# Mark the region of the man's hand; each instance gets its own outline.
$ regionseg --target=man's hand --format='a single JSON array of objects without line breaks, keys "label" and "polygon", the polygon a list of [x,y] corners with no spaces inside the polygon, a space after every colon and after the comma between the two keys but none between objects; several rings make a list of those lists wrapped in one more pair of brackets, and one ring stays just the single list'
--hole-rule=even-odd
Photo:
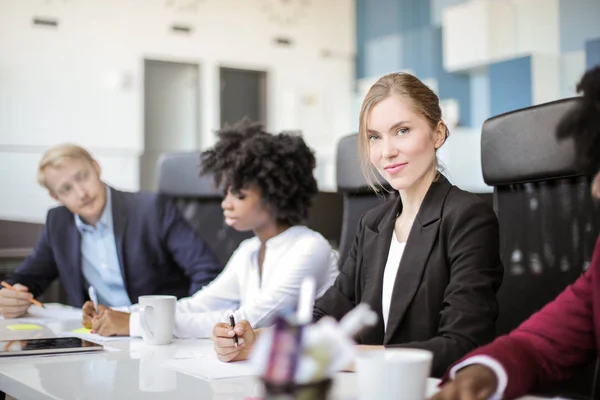
[{"label": "man's hand", "polygon": [[29,300],[33,299],[33,295],[29,293],[27,287],[17,283],[12,286],[17,290],[12,290],[4,288],[0,289],[0,314],[6,319],[19,317],[25,314],[31,305]]},{"label": "man's hand", "polygon": [[431,398],[431,400],[486,400],[497,391],[498,380],[496,375],[493,370],[486,366],[479,364],[472,364],[458,371],[454,380],[446,383],[436,395]]},{"label": "man's hand", "polygon": [[[247,359],[258,336],[258,332],[253,330],[248,321],[244,320],[235,325],[234,330],[228,323],[218,323],[213,328],[213,333],[211,338],[213,342],[218,359],[224,362],[239,361]],[[236,333],[238,336],[238,348],[235,347],[233,338]]]},{"label": "man's hand", "polygon": [[94,316],[92,320],[92,330],[97,333],[103,336],[129,336],[129,328],[130,314],[125,312],[116,311],[109,308],[104,308],[99,314]]},{"label": "man's hand", "polygon": [[82,324],[85,328],[90,329],[92,328],[92,321],[94,316],[98,316],[105,310],[109,308],[102,305],[98,305],[98,314],[96,314],[94,305],[92,301],[86,301],[82,308]]}]

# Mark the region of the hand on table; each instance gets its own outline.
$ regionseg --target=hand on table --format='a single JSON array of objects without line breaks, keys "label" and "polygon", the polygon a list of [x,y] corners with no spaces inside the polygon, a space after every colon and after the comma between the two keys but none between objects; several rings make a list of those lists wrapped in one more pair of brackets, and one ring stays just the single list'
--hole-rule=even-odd
[{"label": "hand on table", "polygon": [[[219,360],[224,362],[239,361],[247,359],[258,336],[258,331],[253,330],[248,321],[244,320],[235,325],[234,330],[228,323],[219,323],[214,326],[211,339],[213,342],[216,353]],[[235,347],[233,338],[235,332],[238,336],[238,348]]]},{"label": "hand on table", "polygon": [[[82,308],[82,325],[88,329],[92,329],[92,320],[96,314],[94,305],[92,301],[86,301]],[[109,308],[103,305],[98,305],[98,316],[105,310]]]},{"label": "hand on table", "polygon": [[498,380],[493,370],[486,366],[478,364],[473,364],[462,369],[457,372],[454,380],[448,382],[442,386],[440,391],[430,399],[432,400],[486,400],[497,391]]},{"label": "hand on table", "polygon": [[103,336],[129,336],[129,332],[130,313],[118,311],[109,308],[105,308],[97,314],[93,316],[91,329],[96,333]]},{"label": "hand on table", "polygon": [[5,288],[0,289],[0,315],[7,319],[20,317],[25,314],[31,305],[30,299],[33,299],[33,295],[29,292],[27,287],[18,283],[13,285],[14,290],[12,290]]}]

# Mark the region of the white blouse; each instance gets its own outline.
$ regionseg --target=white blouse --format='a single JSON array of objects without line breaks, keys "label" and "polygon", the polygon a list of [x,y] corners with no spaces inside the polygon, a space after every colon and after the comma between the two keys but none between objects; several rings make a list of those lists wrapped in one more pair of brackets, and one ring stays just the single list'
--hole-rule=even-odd
[{"label": "white blouse", "polygon": [[394,230],[393,232],[390,247],[387,260],[384,271],[383,279],[382,302],[382,314],[384,321],[384,332],[387,328],[387,324],[389,317],[390,305],[396,277],[402,257],[405,248],[406,242],[400,243],[397,238]]},{"label": "white blouse", "polygon": [[[227,311],[234,310],[235,321],[248,320],[253,328],[269,326],[274,316],[281,311],[296,309],[301,285],[305,276],[313,276],[316,281],[316,296],[320,297],[334,282],[339,272],[337,254],[322,235],[304,226],[294,226],[267,241],[261,279],[259,272],[258,255],[260,248],[260,240],[255,237],[243,241],[231,257],[223,271],[215,280],[192,296],[178,300],[176,308],[174,336],[181,338],[207,338],[211,336],[213,327],[216,323],[229,321]],[[132,308],[130,319],[130,336],[141,336],[142,330],[139,320],[139,314]]]}]

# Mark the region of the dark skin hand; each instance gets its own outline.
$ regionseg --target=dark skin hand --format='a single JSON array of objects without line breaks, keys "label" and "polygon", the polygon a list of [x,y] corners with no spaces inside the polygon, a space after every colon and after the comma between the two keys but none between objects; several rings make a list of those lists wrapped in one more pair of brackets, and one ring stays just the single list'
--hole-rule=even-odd
[{"label": "dark skin hand", "polygon": [[[82,308],[82,326],[88,329],[92,329],[92,321],[95,315],[96,315],[94,305],[92,301],[86,301]],[[102,305],[98,306],[99,311],[98,315],[108,308]]]},{"label": "dark skin hand", "polygon": [[130,313],[117,311],[107,308],[92,319],[92,330],[96,333],[102,336],[129,336],[129,329]]},{"label": "dark skin hand", "polygon": [[86,328],[91,329],[96,333],[103,336],[129,336],[129,326],[130,314],[125,312],[116,311],[102,305],[98,306],[99,313],[96,314],[93,302],[87,301],[82,308],[82,325]]},{"label": "dark skin hand", "polygon": [[486,400],[496,392],[498,384],[497,377],[493,370],[486,366],[478,364],[474,364],[466,367],[457,372],[454,380],[448,382],[442,386],[440,391],[430,399],[432,400]]}]

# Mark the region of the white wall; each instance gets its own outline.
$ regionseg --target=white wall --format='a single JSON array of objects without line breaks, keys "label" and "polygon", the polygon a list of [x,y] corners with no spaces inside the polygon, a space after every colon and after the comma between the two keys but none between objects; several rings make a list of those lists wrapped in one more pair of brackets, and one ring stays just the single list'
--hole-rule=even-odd
[{"label": "white wall", "polygon": [[[320,185],[325,189],[333,186],[332,162],[337,138],[351,132],[353,126],[352,101],[354,38],[354,8],[351,0],[310,1],[302,12],[303,16],[292,25],[284,26],[273,21],[274,17],[265,11],[264,6],[284,3],[261,0],[206,0],[198,2],[197,7],[181,11],[167,6],[163,0],[79,0],[75,1],[17,0],[0,0],[0,187],[11,196],[0,196],[0,218],[42,221],[50,203],[46,194],[35,182],[35,166],[45,148],[60,142],[73,141],[85,146],[101,159],[107,182],[124,189],[135,190],[139,184],[138,158],[144,150],[143,135],[143,58],[197,62],[201,71],[201,148],[214,143],[213,131],[219,126],[218,67],[225,66],[266,70],[268,74],[268,128],[272,130],[311,128],[306,133],[308,144],[318,149]],[[51,17],[60,20],[58,28],[36,27],[32,25],[32,17]],[[192,26],[192,35],[173,34],[169,29],[174,22]],[[290,49],[274,45],[274,36],[285,36],[294,41]],[[331,57],[322,57],[322,50],[330,50]]]}]

